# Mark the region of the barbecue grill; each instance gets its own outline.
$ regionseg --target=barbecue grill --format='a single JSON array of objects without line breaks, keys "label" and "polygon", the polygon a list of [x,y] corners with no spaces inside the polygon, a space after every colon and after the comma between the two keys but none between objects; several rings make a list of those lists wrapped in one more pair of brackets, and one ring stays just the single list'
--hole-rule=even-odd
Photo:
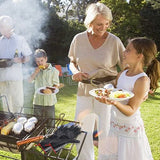
[{"label": "barbecue grill", "polygon": [[[48,159],[61,160],[68,160],[68,159],[75,144],[73,143],[66,144],[62,146],[55,151],[54,149],[51,149],[47,152],[45,152],[42,147],[41,149],[39,146],[40,143],[44,137],[48,137],[49,135],[53,135],[58,128],[63,125],[70,123],[77,125],[79,123],[77,122],[64,119],[65,114],[61,113],[58,118],[50,119],[52,118],[43,119],[43,117],[35,117],[39,120],[38,121],[34,129],[29,133],[24,131],[24,130],[18,135],[15,134],[11,131],[9,135],[4,135],[0,134],[0,150],[3,150],[8,151],[14,153],[20,153],[21,155],[21,160],[25,160],[26,158],[24,153],[29,151],[30,152],[34,152],[34,155],[41,156],[43,156],[46,160]],[[19,117],[24,117],[29,118],[35,116],[31,114],[16,113],[14,114],[9,111],[9,105],[8,107],[8,112],[0,111],[0,129],[8,123],[12,121],[13,121]],[[85,131],[81,131],[83,138],[82,142],[80,142],[80,148],[76,156],[78,160],[78,158],[80,153],[85,139],[87,134]],[[0,96],[0,98],[5,98],[6,100],[6,104],[8,104],[7,100],[5,96]],[[53,124],[55,125],[53,126],[47,126],[47,124]],[[16,158],[8,157],[7,158],[14,159]],[[65,158],[63,154],[63,153],[65,152]],[[53,121],[53,123],[50,123],[50,121]],[[4,155],[0,155],[1,156],[5,157]]]}]

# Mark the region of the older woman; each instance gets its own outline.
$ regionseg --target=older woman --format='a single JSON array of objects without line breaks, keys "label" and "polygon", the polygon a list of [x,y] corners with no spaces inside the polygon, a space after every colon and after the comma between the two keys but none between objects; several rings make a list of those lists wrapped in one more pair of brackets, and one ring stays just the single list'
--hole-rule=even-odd
[{"label": "older woman", "polygon": [[[89,6],[86,11],[86,17],[84,23],[87,29],[87,30],[83,32],[78,34],[74,37],[70,47],[69,53],[70,63],[70,67],[73,73],[73,80],[79,82],[78,87],[76,113],[75,119],[80,121],[83,130],[87,131],[88,133],[81,152],[79,159],[82,160],[95,160],[94,152],[94,148],[92,135],[95,126],[95,122],[97,122],[97,128],[99,132],[98,157],[99,160],[103,160],[103,147],[102,143],[104,138],[107,136],[109,128],[110,114],[110,106],[107,107],[103,104],[99,102],[89,95],[89,90],[90,90],[96,87],[98,88],[103,86],[105,84],[113,82],[117,73],[117,64],[121,67],[122,53],[125,49],[120,39],[114,35],[107,31],[111,23],[112,19],[112,14],[110,9],[103,4],[98,2],[99,3],[94,3]],[[99,82],[97,85],[93,84],[92,78]]]}]

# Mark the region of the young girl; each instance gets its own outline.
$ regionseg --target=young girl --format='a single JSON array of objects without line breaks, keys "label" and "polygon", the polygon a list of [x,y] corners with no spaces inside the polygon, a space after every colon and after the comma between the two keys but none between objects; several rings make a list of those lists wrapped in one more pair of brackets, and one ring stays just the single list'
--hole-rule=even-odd
[{"label": "young girl", "polygon": [[[117,102],[119,101],[108,101],[105,97],[101,98],[95,98],[103,103],[112,104],[110,127],[109,135],[104,143],[106,147],[104,148],[103,153],[106,157],[105,160],[153,160],[148,140],[146,136],[143,122],[141,117],[140,110],[140,105],[144,100],[147,96],[150,89],[155,91],[158,87],[158,81],[160,77],[160,65],[156,57],[157,49],[155,44],[152,40],[145,38],[133,38],[129,43],[124,53],[124,63],[128,64],[129,68],[120,73],[117,77],[116,87],[130,91],[134,92],[134,97],[127,101]],[[145,73],[143,69],[145,66],[148,67]]]}]

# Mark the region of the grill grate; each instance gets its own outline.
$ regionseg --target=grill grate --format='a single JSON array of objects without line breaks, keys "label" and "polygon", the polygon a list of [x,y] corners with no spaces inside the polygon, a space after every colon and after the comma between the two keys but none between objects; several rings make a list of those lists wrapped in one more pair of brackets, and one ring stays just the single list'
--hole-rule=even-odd
[{"label": "grill grate", "polygon": [[[29,144],[27,144],[23,145],[18,148],[17,149],[17,145],[16,142],[20,140],[24,140],[31,137],[37,136],[42,133],[48,120],[49,119],[42,119],[41,117],[37,117],[38,121],[34,129],[29,133],[23,130],[19,135],[17,135],[11,131],[9,134],[10,135],[1,135],[0,133],[0,149],[3,150],[10,151],[14,153],[15,153],[25,150]],[[4,126],[4,121],[8,121],[9,122],[14,120],[15,119],[16,119],[21,116],[28,118],[32,117],[33,116],[35,115],[23,114],[19,113],[14,115],[14,118],[12,113],[11,115],[12,115],[10,118],[10,113],[6,113],[6,112],[4,113],[0,113],[1,118],[2,117],[4,117],[7,119],[3,120],[3,124]]]}]

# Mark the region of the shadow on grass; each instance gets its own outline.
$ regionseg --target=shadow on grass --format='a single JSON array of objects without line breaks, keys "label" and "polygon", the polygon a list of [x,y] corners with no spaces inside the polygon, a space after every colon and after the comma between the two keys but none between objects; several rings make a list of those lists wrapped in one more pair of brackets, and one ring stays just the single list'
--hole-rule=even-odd
[{"label": "shadow on grass", "polygon": [[54,159],[52,160],[57,160],[61,159],[62,160],[67,160],[65,159],[69,160],[73,160],[73,159],[75,156],[71,153],[67,159],[67,155],[68,153],[67,151],[63,151],[60,156],[59,158],[55,158],[57,157],[59,152],[56,154],[53,152],[50,153],[52,154],[45,154],[41,152],[40,152],[34,148],[32,148],[32,149],[26,152],[25,153],[25,160],[46,160],[50,159],[48,160]]}]

